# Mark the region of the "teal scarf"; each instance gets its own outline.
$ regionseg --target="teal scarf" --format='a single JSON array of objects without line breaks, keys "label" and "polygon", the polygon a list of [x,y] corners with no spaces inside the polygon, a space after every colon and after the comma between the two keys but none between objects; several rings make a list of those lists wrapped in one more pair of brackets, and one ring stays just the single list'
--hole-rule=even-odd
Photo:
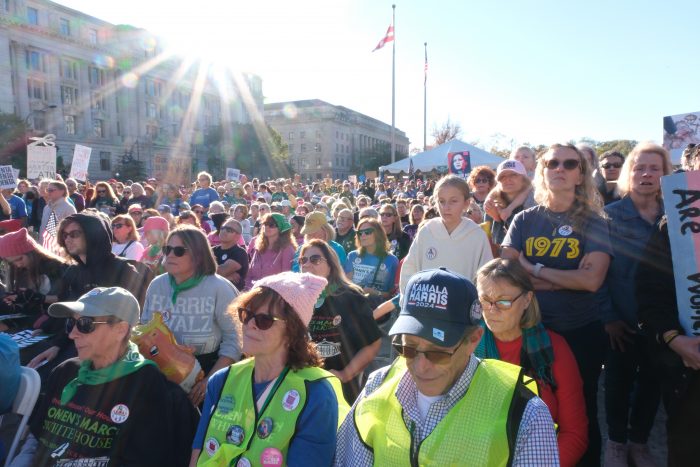
[{"label": "teal scarf", "polygon": [[174,306],[176,300],[179,293],[190,289],[199,285],[204,278],[204,276],[196,276],[191,278],[184,281],[180,284],[177,284],[173,276],[168,274],[170,285],[172,289],[172,295],[171,299]]},{"label": "teal scarf", "polygon": [[334,284],[329,284],[322,292],[320,296],[316,302],[314,308],[317,309],[321,307],[325,301],[326,297],[330,295],[333,295],[338,288],[338,285]]},{"label": "teal scarf", "polygon": [[[552,373],[552,365],[554,357],[551,340],[543,325],[540,323],[535,326],[522,329],[522,346],[520,358],[520,365],[528,372],[533,372],[536,379],[541,380],[551,386],[556,391],[557,385]],[[474,353],[477,357],[482,358],[500,359],[500,355],[496,346],[495,339],[493,334],[482,319],[480,325],[484,329],[484,333]]]},{"label": "teal scarf", "polygon": [[70,381],[64,388],[61,395],[61,405],[67,404],[75,395],[80,385],[95,385],[104,384],[135,372],[147,365],[156,365],[153,361],[145,359],[139,352],[138,347],[130,341],[126,352],[121,358],[111,365],[101,369],[92,370],[92,360],[86,360],[81,362],[77,377]]}]

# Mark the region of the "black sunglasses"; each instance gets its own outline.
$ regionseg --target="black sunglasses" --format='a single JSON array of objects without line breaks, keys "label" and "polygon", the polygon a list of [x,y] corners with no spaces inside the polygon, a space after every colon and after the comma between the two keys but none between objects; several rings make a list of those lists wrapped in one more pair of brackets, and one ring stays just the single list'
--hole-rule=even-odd
[{"label": "black sunglasses", "polygon": [[64,241],[68,238],[76,239],[82,237],[84,233],[80,230],[75,230],[68,232],[64,232],[62,233],[62,237]]},{"label": "black sunglasses", "polygon": [[617,169],[621,168],[623,164],[621,163],[607,163],[600,166],[604,169],[617,168]]},{"label": "black sunglasses", "polygon": [[112,229],[115,230],[122,228],[126,224],[120,223],[114,223],[116,224],[112,224]]},{"label": "black sunglasses", "polygon": [[278,226],[275,221],[268,221],[263,224],[263,225],[269,228],[278,228]]},{"label": "black sunglasses", "polygon": [[255,314],[250,310],[245,308],[239,307],[238,310],[239,319],[244,325],[248,324],[251,320],[255,320],[255,326],[259,329],[264,331],[270,329],[274,323],[274,321],[286,321],[282,319],[275,317],[270,314]]},{"label": "black sunglasses", "polygon": [[237,231],[235,228],[227,226],[224,226],[219,229],[223,232],[232,233],[236,233],[241,234],[241,232]]},{"label": "black sunglasses", "polygon": [[108,192],[105,190],[97,190],[96,192],[99,194],[104,194]]},{"label": "black sunglasses", "polygon": [[169,246],[165,246],[162,248],[163,254],[163,255],[167,257],[171,252],[177,257],[182,257],[185,253],[188,248],[187,248],[183,246],[177,246],[173,247]]},{"label": "black sunglasses", "polygon": [[460,341],[459,345],[451,352],[447,351],[429,350],[431,351],[421,351],[413,347],[403,345],[397,342],[393,342],[392,346],[397,353],[407,359],[414,359],[419,354],[423,354],[427,360],[434,364],[445,364],[449,362],[453,356],[462,345],[463,341]]},{"label": "black sunglasses", "polygon": [[322,255],[316,254],[317,255],[312,255],[308,257],[302,256],[299,259],[299,263],[300,265],[304,265],[309,262],[314,265],[317,265],[322,262],[326,260],[325,259]]},{"label": "black sunglasses", "polygon": [[567,159],[563,161],[560,161],[556,159],[551,159],[545,162],[545,167],[550,170],[554,170],[558,168],[561,164],[565,170],[573,170],[580,167],[580,161],[575,159]]},{"label": "black sunglasses", "polygon": [[81,334],[87,334],[92,333],[95,329],[95,324],[112,324],[112,321],[97,321],[92,317],[83,316],[77,319],[73,318],[67,318],[65,325],[65,330],[66,334],[70,334],[76,325],[78,330]]}]

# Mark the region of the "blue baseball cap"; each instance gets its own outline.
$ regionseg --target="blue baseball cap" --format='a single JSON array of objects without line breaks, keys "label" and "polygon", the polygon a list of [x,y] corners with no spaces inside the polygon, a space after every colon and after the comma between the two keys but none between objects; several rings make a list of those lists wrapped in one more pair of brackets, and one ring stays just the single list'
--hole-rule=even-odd
[{"label": "blue baseball cap", "polygon": [[404,334],[412,335],[425,339],[438,346],[449,347],[455,346],[463,336],[468,327],[477,325],[481,317],[481,309],[476,288],[467,278],[453,272],[442,268],[422,271],[412,276],[401,299],[401,312],[389,332],[389,336]]}]

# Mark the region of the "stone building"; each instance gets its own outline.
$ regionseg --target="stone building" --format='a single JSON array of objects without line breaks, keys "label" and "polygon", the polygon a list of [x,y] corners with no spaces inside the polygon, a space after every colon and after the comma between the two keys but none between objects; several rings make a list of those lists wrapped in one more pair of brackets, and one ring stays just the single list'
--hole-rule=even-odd
[{"label": "stone building", "polygon": [[[289,145],[289,160],[293,170],[301,175],[305,179],[320,179],[327,177],[346,179],[348,175],[363,174],[368,170],[377,170],[378,166],[391,162],[391,126],[378,120],[342,106],[337,106],[318,99],[265,104],[265,121],[281,134],[283,139]],[[395,133],[396,161],[408,155],[409,141],[404,132],[396,128]]]},{"label": "stone building", "polygon": [[[165,177],[165,172],[179,171],[182,179],[191,177],[191,170],[205,170],[212,155],[204,153],[202,142],[211,129],[238,123],[246,123],[262,118],[262,82],[257,75],[230,72],[229,79],[213,79],[206,70],[199,74],[199,67],[168,53],[160,40],[145,30],[123,25],[115,25],[47,0],[1,0],[0,8],[0,112],[17,114],[36,134],[53,133],[57,138],[58,154],[67,165],[71,161],[75,143],[92,147],[89,173],[93,180],[113,177],[125,153],[142,162],[147,174]],[[247,86],[245,104],[238,86]],[[227,89],[221,89],[223,80]]]}]

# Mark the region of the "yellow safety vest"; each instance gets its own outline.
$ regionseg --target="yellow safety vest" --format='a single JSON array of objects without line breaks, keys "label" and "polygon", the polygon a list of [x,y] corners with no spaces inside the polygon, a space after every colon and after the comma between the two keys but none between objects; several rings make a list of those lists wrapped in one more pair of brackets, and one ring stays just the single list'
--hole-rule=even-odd
[{"label": "yellow safety vest", "polygon": [[332,386],[338,400],[339,414],[339,425],[350,410],[343,396],[341,382],[328,371],[315,367],[310,367],[299,370],[287,370],[269,393],[268,402],[258,415],[252,388],[254,364],[254,359],[246,359],[231,366],[214,411],[211,416],[197,466],[234,466],[239,459],[244,458],[253,466],[263,464],[263,456],[281,456],[280,462],[269,462],[273,465],[286,465],[286,457],[289,443],[295,433],[297,420],[307,402],[306,382],[327,379]]},{"label": "yellow safety vest", "polygon": [[[461,466],[468,465],[491,466],[506,466],[512,454],[509,447],[508,430],[509,414],[517,386],[522,380],[522,368],[502,361],[486,359],[480,362],[466,393],[423,441],[414,446],[411,428],[407,427],[402,415],[403,409],[396,396],[397,387],[407,370],[405,359],[400,356],[391,367],[381,385],[372,393],[358,403],[355,409],[355,423],[360,439],[374,452],[374,464],[378,466]],[[520,419],[509,421],[515,424],[516,434]]]}]

